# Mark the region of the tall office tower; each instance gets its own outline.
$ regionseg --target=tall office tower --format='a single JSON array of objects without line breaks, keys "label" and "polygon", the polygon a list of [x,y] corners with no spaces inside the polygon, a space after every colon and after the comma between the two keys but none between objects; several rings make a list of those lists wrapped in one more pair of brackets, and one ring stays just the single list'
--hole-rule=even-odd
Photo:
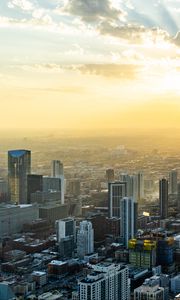
[{"label": "tall office tower", "polygon": [[164,219],[168,217],[168,181],[164,178],[159,181],[159,198],[160,212],[160,216],[163,220]]},{"label": "tall office tower", "polygon": [[136,205],[137,205],[132,198],[131,198],[126,197],[121,200],[121,219],[120,234],[123,241],[125,247],[128,248],[128,244],[129,240],[134,238],[137,219],[137,214]]},{"label": "tall office tower", "polygon": [[51,164],[51,177],[56,178],[60,178],[61,180],[61,203],[64,204],[64,199],[65,187],[64,170],[63,163],[61,161],[57,160],[53,160]]},{"label": "tall office tower", "polygon": [[30,203],[31,203],[31,194],[35,193],[36,192],[42,192],[43,190],[43,176],[41,175],[32,174],[28,174],[27,177],[27,202]]},{"label": "tall office tower", "polygon": [[61,204],[64,204],[64,180],[63,176],[55,177],[43,176],[43,190],[44,192],[53,191],[60,191],[61,195]]},{"label": "tall office tower", "polygon": [[112,182],[114,183],[109,183],[108,188],[108,198],[109,212],[109,216],[110,218],[115,217],[120,217],[120,203],[121,199],[122,199],[127,196],[127,183],[125,182]]},{"label": "tall office tower", "polygon": [[92,223],[88,221],[83,221],[81,222],[80,223],[80,227],[77,234],[77,253],[80,258],[82,258],[86,255],[88,254],[92,254],[94,251],[94,230],[92,226]]},{"label": "tall office tower", "polygon": [[75,238],[76,223],[75,220],[73,218],[69,218],[68,216],[68,218],[57,220],[56,223],[57,240],[57,242],[61,242],[61,240],[67,237],[73,237],[74,240]]},{"label": "tall office tower", "polygon": [[139,201],[144,198],[144,174],[141,172],[140,172],[136,175],[137,177],[137,201]]},{"label": "tall office tower", "polygon": [[51,177],[55,177],[64,176],[64,172],[63,163],[61,161],[57,160],[53,160],[51,164]]},{"label": "tall office tower", "polygon": [[157,300],[169,300],[164,298],[165,294],[164,288],[159,286],[159,284],[155,281],[157,280],[150,279],[146,279],[144,283],[139,287],[134,290],[134,299],[137,300],[150,300],[148,299]]},{"label": "tall office tower", "polygon": [[79,282],[79,300],[116,300],[120,299],[122,300],[126,300],[130,299],[129,285],[128,276],[128,268],[124,266],[112,264],[108,263],[109,264],[103,264],[93,265],[92,268],[92,272],[84,279]]},{"label": "tall office tower", "polygon": [[180,183],[178,183],[177,188],[177,205],[178,213],[180,213]]},{"label": "tall office tower", "polygon": [[64,257],[72,257],[74,252],[75,244],[76,223],[73,218],[66,218],[56,221],[56,223],[57,241],[59,245],[59,251],[61,256]]},{"label": "tall office tower", "polygon": [[10,196],[10,200],[15,203],[27,203],[27,175],[31,173],[31,152],[28,150],[10,150],[12,151],[8,151],[8,183]]},{"label": "tall office tower", "polygon": [[126,182],[127,184],[127,197],[132,197],[136,203],[137,199],[138,201],[138,179],[137,175],[129,175],[125,173],[121,173],[123,174],[120,174],[120,181],[122,182]]},{"label": "tall office tower", "polygon": [[112,169],[107,169],[106,172],[106,179],[108,183],[113,182],[114,182],[115,177],[114,170]]},{"label": "tall office tower", "polygon": [[68,190],[70,194],[75,196],[79,196],[80,194],[81,187],[80,180],[76,179],[72,179],[68,181]]},{"label": "tall office tower", "polygon": [[178,178],[177,180],[178,175],[176,170],[172,170],[169,174],[169,193],[172,194],[177,194],[177,182]]}]

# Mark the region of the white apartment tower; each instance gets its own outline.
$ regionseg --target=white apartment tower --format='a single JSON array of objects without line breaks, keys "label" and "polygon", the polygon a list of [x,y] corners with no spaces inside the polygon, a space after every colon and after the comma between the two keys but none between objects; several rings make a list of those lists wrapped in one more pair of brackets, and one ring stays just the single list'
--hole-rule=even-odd
[{"label": "white apartment tower", "polygon": [[79,282],[79,299],[82,300],[129,300],[129,289],[128,270],[125,266],[117,265],[108,263],[106,264],[100,264],[92,266],[92,273],[90,274],[84,279]]},{"label": "white apartment tower", "polygon": [[120,231],[121,237],[123,241],[125,247],[128,248],[128,244],[129,240],[134,238],[135,234],[136,224],[135,226],[137,219],[137,212],[136,207],[137,203],[134,202],[133,198],[126,197],[121,200],[121,222]]},{"label": "white apartment tower", "polygon": [[94,230],[92,227],[92,223],[88,221],[85,220],[85,221],[80,222],[80,227],[77,234],[77,253],[78,257],[82,258],[86,255],[88,254],[92,254],[94,251]]}]

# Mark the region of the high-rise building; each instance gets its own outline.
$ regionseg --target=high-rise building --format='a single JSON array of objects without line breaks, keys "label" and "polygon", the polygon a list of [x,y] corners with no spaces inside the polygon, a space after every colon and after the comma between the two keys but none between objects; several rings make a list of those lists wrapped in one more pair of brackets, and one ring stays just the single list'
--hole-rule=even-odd
[{"label": "high-rise building", "polygon": [[121,237],[123,241],[125,247],[128,248],[128,244],[129,240],[134,238],[135,234],[136,225],[137,221],[137,211],[136,207],[137,205],[132,198],[131,198],[126,197],[121,200],[121,224],[120,229]]},{"label": "high-rise building", "polygon": [[109,212],[109,216],[110,218],[115,217],[120,217],[120,203],[121,199],[122,199],[127,196],[127,183],[125,182],[111,182],[113,183],[109,183],[108,188],[108,198]]},{"label": "high-rise building", "polygon": [[138,176],[136,175],[130,175],[125,173],[121,173],[120,176],[120,181],[122,182],[126,182],[127,186],[127,197],[132,197],[136,203],[137,200],[138,202]]},{"label": "high-rise building", "polygon": [[144,198],[144,174],[141,172],[140,172],[136,175],[137,177],[137,199],[138,197],[137,201],[139,201]]},{"label": "high-rise building", "polygon": [[75,196],[79,196],[80,194],[80,186],[81,188],[80,180],[76,179],[72,179],[68,181],[68,190],[71,195]]},{"label": "high-rise building", "polygon": [[67,237],[73,237],[74,240],[75,238],[75,229],[76,223],[74,219],[72,218],[64,218],[66,219],[61,219],[56,221],[57,240],[57,242],[61,242],[61,240]]},{"label": "high-rise building", "polygon": [[30,203],[31,203],[31,197],[32,193],[38,192],[42,192],[43,188],[43,176],[41,175],[32,174],[28,174],[27,177],[27,202]]},{"label": "high-rise building", "polygon": [[169,193],[172,194],[177,194],[177,187],[178,175],[176,170],[172,170],[169,174]]},{"label": "high-rise building", "polygon": [[64,200],[65,186],[64,171],[64,167],[62,162],[58,160],[53,160],[51,164],[51,177],[54,178],[60,178],[61,180],[61,203],[64,204]]},{"label": "high-rise building", "polygon": [[177,188],[177,205],[178,213],[180,213],[180,183],[178,183]]},{"label": "high-rise building", "polygon": [[155,300],[166,300],[164,297],[164,288],[159,286],[159,284],[155,281],[151,279],[146,279],[143,285],[134,290],[134,300],[150,300],[148,299]]},{"label": "high-rise building", "polygon": [[79,282],[79,299],[84,300],[116,300],[120,299],[122,300],[126,300],[130,299],[129,291],[128,270],[125,266],[117,265],[107,263],[109,264],[100,264],[92,266],[92,272],[84,279]]},{"label": "high-rise building", "polygon": [[137,267],[150,268],[154,267],[156,264],[156,247],[157,245],[155,241],[147,240],[146,239],[142,240],[133,239],[129,241],[129,263]]},{"label": "high-rise building", "polygon": [[63,176],[55,177],[43,176],[43,190],[44,192],[53,191],[60,191],[61,195],[61,204],[64,204],[64,178]]},{"label": "high-rise building", "polygon": [[83,221],[81,222],[80,223],[80,227],[77,234],[77,253],[80,258],[82,258],[86,255],[88,254],[92,254],[94,251],[94,230],[92,226],[92,223],[88,221]]},{"label": "high-rise building", "polygon": [[27,203],[27,175],[31,173],[31,152],[28,150],[10,150],[12,151],[8,151],[8,181],[10,197],[10,200],[15,203]]},{"label": "high-rise building", "polygon": [[108,183],[113,182],[114,182],[115,177],[114,170],[112,169],[107,169],[106,172],[106,179]]},{"label": "high-rise building", "polygon": [[61,256],[64,257],[72,257],[74,252],[75,244],[75,233],[76,227],[75,229],[76,224],[75,220],[72,218],[65,218],[67,219],[63,219],[56,221],[57,240],[57,241],[59,245],[59,251]]},{"label": "high-rise building", "polygon": [[64,176],[64,172],[63,163],[61,161],[57,160],[53,160],[51,164],[51,177],[57,177]]},{"label": "high-rise building", "polygon": [[164,219],[168,217],[168,181],[164,178],[159,181],[159,196],[160,212],[160,216],[163,220]]}]

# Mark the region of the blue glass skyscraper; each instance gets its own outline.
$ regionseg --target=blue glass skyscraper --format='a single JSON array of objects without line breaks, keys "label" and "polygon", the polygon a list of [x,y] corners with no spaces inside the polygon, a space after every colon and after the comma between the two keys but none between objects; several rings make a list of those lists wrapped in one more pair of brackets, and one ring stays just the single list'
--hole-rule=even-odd
[{"label": "blue glass skyscraper", "polygon": [[31,173],[31,152],[28,150],[10,150],[12,151],[8,151],[8,180],[10,199],[13,203],[21,204],[23,203],[27,203],[27,175]]}]

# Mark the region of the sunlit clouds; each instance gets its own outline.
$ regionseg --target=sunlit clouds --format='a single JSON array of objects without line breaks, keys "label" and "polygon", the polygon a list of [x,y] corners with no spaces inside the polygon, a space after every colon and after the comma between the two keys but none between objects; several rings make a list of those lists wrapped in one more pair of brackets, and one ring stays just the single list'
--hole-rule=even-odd
[{"label": "sunlit clouds", "polygon": [[93,1],[85,0],[2,0],[0,4],[0,34],[1,38],[0,55],[1,59],[0,80],[0,90],[1,108],[4,112],[0,122],[1,127],[48,128],[97,128],[154,127],[179,127],[180,111],[180,105],[179,101],[180,91],[179,79],[180,75],[180,2],[175,0],[153,1],[135,0],[97,0]]}]

